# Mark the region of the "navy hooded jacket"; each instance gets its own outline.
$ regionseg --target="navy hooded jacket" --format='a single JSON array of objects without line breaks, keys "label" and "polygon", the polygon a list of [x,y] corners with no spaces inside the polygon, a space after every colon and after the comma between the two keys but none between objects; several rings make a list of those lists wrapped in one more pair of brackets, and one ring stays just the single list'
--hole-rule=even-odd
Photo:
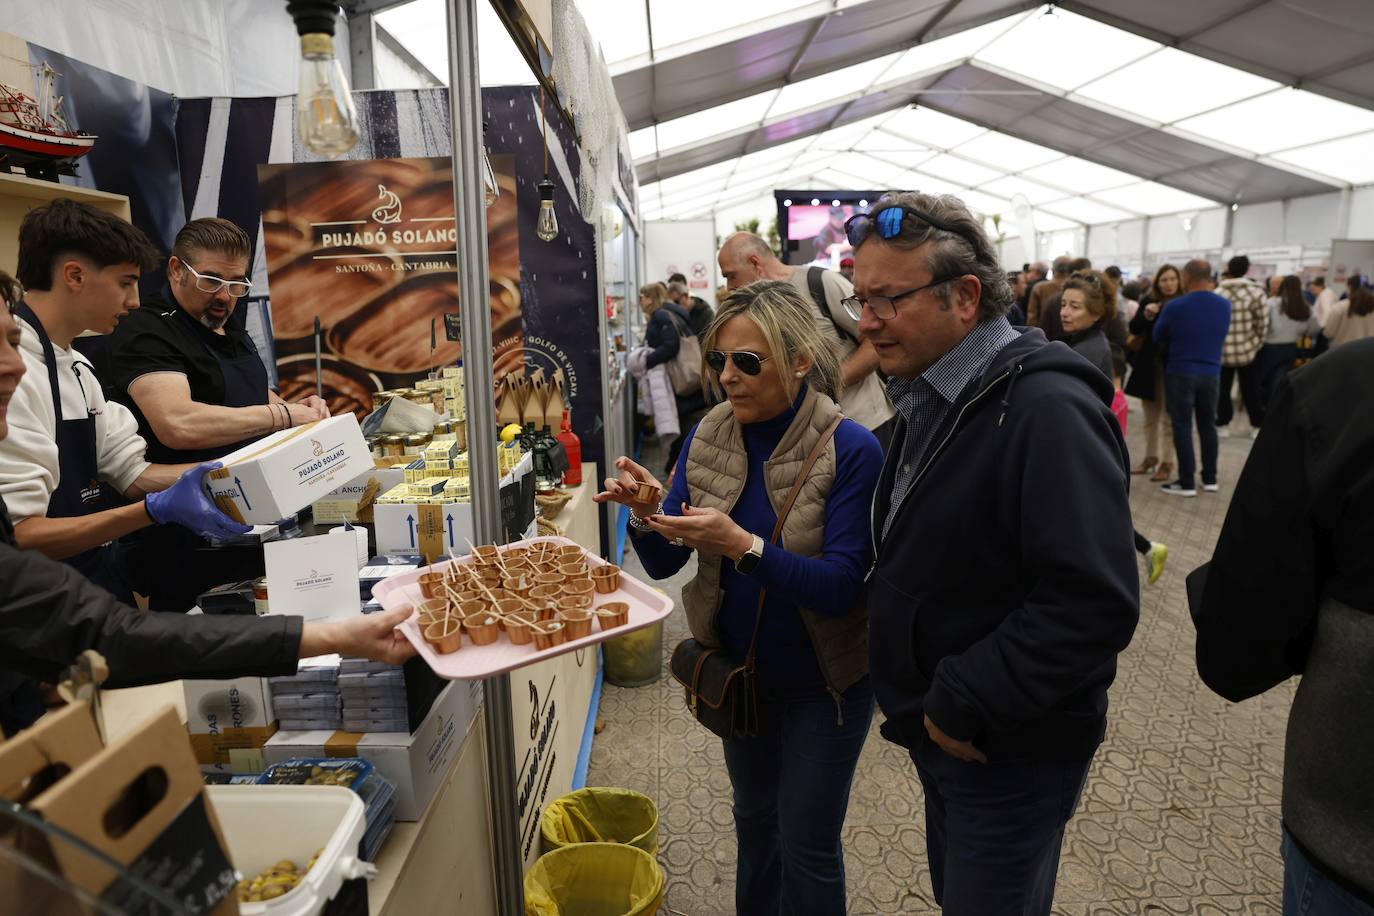
[{"label": "navy hooded jacket", "polygon": [[873,508],[876,561],[869,583],[871,673],[874,691],[887,719],[881,730],[888,739],[914,749],[924,733],[923,714],[954,739],[973,741],[991,760],[1076,760],[1090,757],[1105,733],[1106,693],[1116,673],[1116,655],[1128,645],[1139,617],[1139,590],[1128,495],[1129,458],[1110,405],[1114,388],[1098,369],[1061,343],[1050,343],[1034,328],[1006,346],[954,404],[884,539],[879,522],[887,516],[896,462],[884,466]]}]

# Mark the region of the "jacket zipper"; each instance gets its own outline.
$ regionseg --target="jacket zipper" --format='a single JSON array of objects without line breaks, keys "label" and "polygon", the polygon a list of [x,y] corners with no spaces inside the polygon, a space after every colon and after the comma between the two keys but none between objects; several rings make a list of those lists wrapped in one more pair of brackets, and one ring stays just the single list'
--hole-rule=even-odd
[{"label": "jacket zipper", "polygon": [[[948,432],[931,454],[894,510],[890,510],[894,518],[915,491],[934,462],[943,451],[959,429],[966,412],[985,397],[988,393],[1011,377],[1014,370],[1007,370],[982,389],[961,408]],[[876,523],[876,494],[870,505],[870,513],[871,527],[875,545],[875,555],[865,582],[869,580],[876,569],[880,556],[881,538]],[[883,472],[885,476],[887,462],[885,457]]]}]

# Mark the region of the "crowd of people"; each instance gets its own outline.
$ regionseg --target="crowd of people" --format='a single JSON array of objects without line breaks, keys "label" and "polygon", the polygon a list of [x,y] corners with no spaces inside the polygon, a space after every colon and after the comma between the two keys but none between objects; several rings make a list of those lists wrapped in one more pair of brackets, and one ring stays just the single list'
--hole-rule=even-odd
[{"label": "crowd of people", "polygon": [[[676,276],[640,289],[647,335],[629,361],[660,433],[672,446],[664,478],[622,455],[595,500],[630,506],[630,543],[651,576],[663,579],[696,562],[681,601],[692,636],[673,656],[730,673],[708,697],[687,671],[692,714],[719,734],[734,795],[739,913],[844,913],[842,831],[851,783],[876,708],[884,738],[905,748],[924,790],[925,837],[935,897],[947,914],[1049,913],[1063,837],[1107,727],[1107,694],[1140,616],[1138,552],[1157,581],[1168,549],[1135,530],[1129,499],[1131,476],[1149,474],[1172,496],[1218,491],[1218,433],[1233,416],[1233,383],[1257,435],[1211,561],[1188,577],[1200,677],[1221,696],[1240,701],[1302,673],[1289,727],[1283,796],[1284,911],[1374,914],[1374,705],[1365,702],[1373,640],[1374,413],[1359,396],[1374,379],[1374,291],[1357,275],[1339,296],[1319,279],[1250,280],[1248,259],[1232,257],[1219,279],[1201,257],[1124,284],[1121,271],[1066,257],[1008,276],[980,222],[956,197],[892,192],[842,226],[853,251],[853,275],[783,264],[757,235],[726,238],[718,258],[729,292],[714,310]],[[125,550],[166,526],[157,555],[173,557],[240,529],[207,500],[200,479],[235,442],[321,416],[316,400],[284,403],[225,322],[249,287],[241,231],[222,221],[192,220],[176,239],[159,305],[140,313],[136,281],[158,258],[140,231],[105,212],[61,199],[32,210],[20,230],[19,283],[0,275],[0,725],[10,732],[40,715],[26,678],[54,679],[86,647],[105,653],[116,686],[174,678],[289,673],[297,658],[340,651],[395,663],[414,653],[394,628],[411,609],[322,624],[285,616],[233,619],[138,611],[119,599],[140,583]],[[1129,394],[1145,403],[1145,456],[1133,466],[1125,444]],[[116,356],[103,372],[72,346],[83,330],[107,331]],[[710,717],[701,697],[738,715]],[[652,506],[637,498],[643,486],[663,494]]]},{"label": "crowd of people", "polygon": [[[1330,716],[1368,736],[1370,713],[1339,694],[1374,653],[1374,579],[1367,560],[1374,474],[1356,458],[1374,440],[1374,421],[1341,446],[1348,465],[1320,467],[1321,492],[1310,466],[1341,420],[1331,399],[1313,416],[1312,402],[1374,372],[1374,342],[1363,342],[1372,291],[1357,277],[1339,300],[1321,279],[1254,282],[1246,257],[1231,258],[1220,278],[1201,257],[1125,282],[1121,270],[1067,257],[1007,275],[978,219],[957,198],[893,192],[845,223],[853,275],[783,264],[759,237],[742,232],[724,240],[718,260],[728,288],[700,342],[703,414],[680,418],[666,480],[623,455],[596,500],[629,506],[630,542],[650,576],[664,579],[697,560],[682,600],[692,638],[673,651],[693,714],[722,738],[738,838],[737,913],[844,913],[843,821],[851,783],[875,705],[883,712],[882,737],[906,748],[924,790],[925,837],[935,898],[947,914],[1049,913],[1063,836],[1106,730],[1107,693],[1140,616],[1138,552],[1149,584],[1158,580],[1168,550],[1134,529],[1128,497],[1132,475],[1147,475],[1172,496],[1218,491],[1218,438],[1232,414],[1230,389],[1237,381],[1254,429],[1277,427],[1253,446],[1265,458],[1235,484],[1245,522],[1229,517],[1214,562],[1190,576],[1200,672],[1213,690],[1238,701],[1303,671],[1312,688],[1303,719],[1317,744],[1334,739]],[[1310,900],[1338,900],[1350,913],[1374,913],[1373,820],[1332,803],[1354,791],[1368,814],[1369,768],[1289,745],[1301,771],[1284,800],[1285,912],[1307,912]],[[1144,403],[1145,453],[1133,466],[1125,446],[1129,394]],[[699,693],[696,675],[715,653],[735,668],[718,694]],[[1282,519],[1265,514],[1265,473],[1280,468],[1289,482]],[[669,324],[650,318],[649,359],[661,359]],[[748,711],[723,723],[698,711],[698,700]],[[1358,475],[1353,503],[1332,499],[1342,473]],[[670,308],[652,284],[640,292],[646,312]],[[646,485],[664,496],[648,507],[635,496]],[[1255,583],[1298,575],[1270,591]],[[1242,547],[1267,540],[1252,562]],[[1331,551],[1333,532],[1351,552]],[[1247,614],[1264,622],[1247,633]]]}]

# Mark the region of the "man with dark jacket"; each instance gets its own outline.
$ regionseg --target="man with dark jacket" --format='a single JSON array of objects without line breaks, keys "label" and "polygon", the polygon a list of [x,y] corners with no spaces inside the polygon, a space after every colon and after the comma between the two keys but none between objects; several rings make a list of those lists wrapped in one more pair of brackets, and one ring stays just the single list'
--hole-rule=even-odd
[{"label": "man with dark jacket", "polygon": [[1281,380],[1237,485],[1211,561],[1188,577],[1188,594],[1198,633],[1196,655],[1199,673],[1209,688],[1235,703],[1256,696],[1293,676],[1302,675],[1288,720],[1282,800],[1285,912],[1374,913],[1374,714],[1369,673],[1374,665],[1374,481],[1369,458],[1374,448],[1374,403],[1351,394],[1374,388],[1374,340],[1363,340],[1335,349]]},{"label": "man with dark jacket", "polygon": [[714,310],[701,298],[690,294],[685,277],[682,273],[675,273],[669,279],[667,286],[668,298],[687,312],[690,330],[700,341],[704,341],[705,335],[714,317]]},{"label": "man with dark jacket", "polygon": [[[0,695],[0,727],[8,734],[31,723],[44,711],[33,691],[18,691],[19,674],[49,682],[58,681],[81,652],[92,648],[104,655],[111,672],[106,687],[133,686],[180,678],[221,678],[294,674],[298,658],[343,652],[398,664],[415,652],[395,627],[409,615],[410,608],[332,622],[305,622],[294,616],[240,617],[187,616],[179,613],[145,613],[121,602],[68,565],[50,559],[37,551],[16,549],[13,524],[0,497]],[[0,271],[0,440],[7,434],[8,403],[26,369],[19,352],[20,328],[9,311],[18,298],[15,283]]]},{"label": "man with dark jacket", "polygon": [[1050,913],[1062,836],[1104,732],[1108,688],[1138,619],[1138,581],[1133,548],[1127,452],[1110,406],[1114,387],[1096,368],[1035,328],[1018,334],[1005,319],[1011,293],[981,223],[955,198],[906,192],[883,196],[870,215],[850,222],[860,331],[875,348],[899,417],[873,505],[874,567],[868,583],[873,689],[885,714],[884,736],[909,749],[924,788],[928,853],[935,896],[947,916]]}]

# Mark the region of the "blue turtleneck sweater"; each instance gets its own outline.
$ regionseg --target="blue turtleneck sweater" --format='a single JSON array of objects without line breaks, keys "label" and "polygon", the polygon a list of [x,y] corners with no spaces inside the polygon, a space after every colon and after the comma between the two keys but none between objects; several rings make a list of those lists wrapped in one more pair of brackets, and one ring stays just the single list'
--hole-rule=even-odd
[{"label": "blue turtleneck sweater", "polygon": [[[721,565],[722,602],[718,622],[725,651],[742,660],[746,654],[756,618],[759,588],[768,589],[757,647],[757,665],[762,685],[782,687],[823,687],[825,683],[807,631],[798,610],[802,606],[822,615],[846,615],[862,594],[863,579],[871,563],[870,506],[882,464],[882,450],[871,432],[846,418],[834,432],[837,463],[833,484],[826,501],[823,553],[808,559],[766,542],[762,560],[751,575],[741,575],[727,558]],[[768,498],[763,468],[794,419],[805,388],[791,409],[770,420],[741,426],[748,459],[746,482],[730,517],[744,529],[769,541],[777,516]],[[687,562],[692,550],[674,546],[655,532],[630,537],[647,572],[657,580],[673,575]],[[680,515],[683,502],[688,499],[686,463],[695,429],[688,433],[677,464],[673,485],[664,501],[664,514]]]}]

